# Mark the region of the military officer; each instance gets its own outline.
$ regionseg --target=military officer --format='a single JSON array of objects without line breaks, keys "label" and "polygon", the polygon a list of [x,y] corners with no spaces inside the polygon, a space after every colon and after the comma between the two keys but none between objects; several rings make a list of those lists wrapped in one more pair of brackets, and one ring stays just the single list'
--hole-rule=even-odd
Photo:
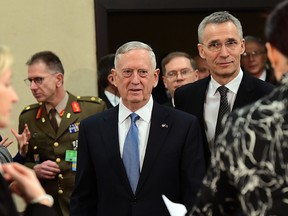
[{"label": "military officer", "polygon": [[75,174],[77,169],[76,165],[79,125],[81,120],[91,115],[106,109],[106,105],[100,98],[92,97],[77,97],[65,90],[63,85],[64,77],[64,70],[60,58],[50,51],[44,51],[34,54],[27,63],[28,67],[28,78],[24,80],[30,87],[32,93],[38,103],[25,107],[21,113],[19,119],[19,132],[24,130],[25,124],[29,126],[31,134],[25,165],[33,169],[40,180],[46,192],[52,195],[55,201],[54,207],[57,211],[59,216],[65,216],[69,215],[69,206],[70,198],[74,185]]}]

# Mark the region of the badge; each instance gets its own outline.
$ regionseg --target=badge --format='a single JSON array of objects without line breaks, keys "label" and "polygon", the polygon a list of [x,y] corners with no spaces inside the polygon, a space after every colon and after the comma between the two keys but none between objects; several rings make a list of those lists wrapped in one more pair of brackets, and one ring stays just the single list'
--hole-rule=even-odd
[{"label": "badge", "polygon": [[80,106],[78,102],[74,101],[73,103],[72,101],[72,109],[74,113],[78,113],[81,112]]},{"label": "badge", "polygon": [[37,120],[40,119],[41,115],[42,115],[43,109],[44,108],[40,107],[37,112],[36,117]]},{"label": "badge", "polygon": [[79,132],[79,128],[80,122],[76,122],[78,123],[74,123],[69,126],[69,133],[75,133]]},{"label": "badge", "polygon": [[78,146],[78,140],[74,140],[76,141],[72,141],[73,150],[77,150]]},{"label": "badge", "polygon": [[65,159],[66,162],[76,162],[77,160],[77,151],[75,150],[66,150]]}]

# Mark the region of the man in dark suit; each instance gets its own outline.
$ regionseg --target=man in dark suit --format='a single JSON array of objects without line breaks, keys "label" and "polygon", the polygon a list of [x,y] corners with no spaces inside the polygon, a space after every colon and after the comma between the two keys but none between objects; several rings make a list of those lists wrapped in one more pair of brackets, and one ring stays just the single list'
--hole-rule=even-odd
[{"label": "man in dark suit", "polygon": [[194,82],[199,79],[198,78],[198,74],[196,70],[195,71],[196,66],[194,61],[191,56],[187,53],[183,52],[180,52],[176,51],[178,52],[173,52],[169,53],[163,58],[161,62],[162,76],[163,82],[170,95],[170,99],[163,105],[166,105],[174,108],[174,93],[176,89],[177,88],[183,85]]},{"label": "man in dark suit", "polygon": [[226,102],[228,102],[229,110],[232,110],[253,102],[267,94],[273,89],[272,85],[243,73],[240,67],[240,58],[245,49],[245,46],[241,24],[239,20],[227,12],[216,12],[203,19],[198,28],[198,38],[199,42],[198,47],[199,55],[207,61],[210,69],[211,76],[176,89],[174,98],[176,108],[190,113],[198,117],[202,129],[202,133],[204,141],[205,155],[207,164],[210,164],[210,149],[213,147],[217,122],[222,123],[217,120],[220,103],[220,94],[218,89],[220,86],[227,89]]},{"label": "man in dark suit", "polygon": [[270,83],[274,85],[278,85],[280,84],[276,79],[274,72],[270,65],[268,64],[267,49],[266,49],[264,41],[260,38],[253,36],[247,35],[249,36],[245,36],[245,51],[241,56],[241,66],[244,72],[245,72],[253,76],[262,80]]},{"label": "man in dark suit", "polygon": [[[92,215],[103,216],[149,216],[165,216],[169,215],[161,196],[163,194],[173,201],[179,202],[187,206],[193,205],[205,171],[203,151],[200,129],[197,119],[193,116],[181,111],[157,104],[151,96],[152,90],[158,83],[159,71],[156,67],[155,54],[149,46],[141,42],[133,41],[121,46],[116,53],[115,66],[113,70],[114,80],[121,96],[119,106],[110,109],[102,113],[97,114],[82,121],[80,125],[79,142],[75,188],[71,198],[71,216],[88,216]],[[133,141],[128,142],[131,132],[135,136]],[[135,121],[130,120],[130,116],[137,116]],[[126,161],[129,156],[132,163]],[[136,152],[131,153],[132,149]]]},{"label": "man in dark suit", "polygon": [[98,65],[98,81],[99,93],[100,97],[104,100],[108,109],[116,106],[119,102],[119,93],[113,82],[113,76],[111,72],[111,71],[114,67],[114,64],[115,54],[109,54],[104,56],[99,60]]}]

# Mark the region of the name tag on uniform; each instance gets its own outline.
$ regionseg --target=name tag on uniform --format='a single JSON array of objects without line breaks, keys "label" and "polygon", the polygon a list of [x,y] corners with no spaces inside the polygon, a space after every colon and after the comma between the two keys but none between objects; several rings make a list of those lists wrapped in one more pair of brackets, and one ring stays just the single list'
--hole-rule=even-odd
[{"label": "name tag on uniform", "polygon": [[66,150],[65,159],[66,162],[76,162],[77,160],[77,151],[73,150]]}]

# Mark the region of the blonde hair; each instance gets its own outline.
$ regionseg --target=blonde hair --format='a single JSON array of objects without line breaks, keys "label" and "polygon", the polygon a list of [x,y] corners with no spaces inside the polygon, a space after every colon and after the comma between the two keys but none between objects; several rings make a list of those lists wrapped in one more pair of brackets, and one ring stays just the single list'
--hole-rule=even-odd
[{"label": "blonde hair", "polygon": [[11,67],[11,66],[13,62],[13,58],[10,50],[7,46],[3,45],[0,45],[0,76],[7,68]]}]

